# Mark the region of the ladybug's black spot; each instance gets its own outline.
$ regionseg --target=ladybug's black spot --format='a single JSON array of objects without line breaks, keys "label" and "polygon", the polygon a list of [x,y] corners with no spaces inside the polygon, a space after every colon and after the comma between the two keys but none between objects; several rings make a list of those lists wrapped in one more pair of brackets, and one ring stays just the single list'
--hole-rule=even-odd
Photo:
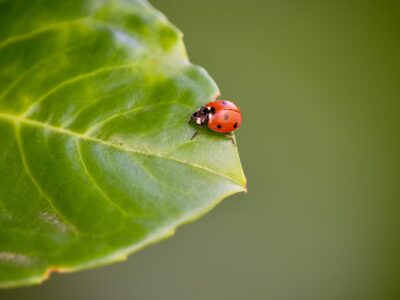
[{"label": "ladybug's black spot", "polygon": [[224,120],[228,120],[229,118],[229,114],[225,114],[224,116]]},{"label": "ladybug's black spot", "polygon": [[224,105],[225,105],[229,104],[225,101],[222,101],[223,106]]},{"label": "ladybug's black spot", "polygon": [[217,125],[217,128],[220,129],[223,127],[221,125]]},{"label": "ladybug's black spot", "polygon": [[233,126],[234,128],[235,129],[236,129],[238,125],[237,121],[236,124],[235,122]]}]

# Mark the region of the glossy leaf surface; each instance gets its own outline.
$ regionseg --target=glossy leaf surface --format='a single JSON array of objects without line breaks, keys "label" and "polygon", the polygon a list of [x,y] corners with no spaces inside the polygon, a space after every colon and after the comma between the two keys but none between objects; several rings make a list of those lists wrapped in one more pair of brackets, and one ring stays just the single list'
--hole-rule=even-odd
[{"label": "glossy leaf surface", "polygon": [[230,140],[218,134],[204,130],[194,140],[190,140],[196,128],[187,123],[191,113],[198,107],[214,98],[219,93],[215,84],[204,70],[191,64],[187,59],[180,32],[145,1],[98,1],[8,0],[0,3],[0,287],[8,287],[41,282],[53,271],[74,271],[125,259],[128,254],[174,233],[176,226],[201,216],[228,195],[245,190],[246,184],[237,151]]}]

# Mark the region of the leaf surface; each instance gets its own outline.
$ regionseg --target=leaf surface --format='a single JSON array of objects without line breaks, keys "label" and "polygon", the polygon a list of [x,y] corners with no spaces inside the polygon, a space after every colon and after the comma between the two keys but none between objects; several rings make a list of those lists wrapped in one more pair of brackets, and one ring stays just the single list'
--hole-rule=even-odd
[{"label": "leaf surface", "polygon": [[125,259],[128,254],[173,234],[177,226],[195,219],[205,213],[227,196],[245,190],[246,184],[237,151],[230,140],[218,134],[205,130],[191,141],[195,128],[187,123],[192,111],[219,95],[217,86],[203,69],[193,65],[188,61],[180,32],[145,1],[51,0],[10,0],[0,2],[0,288],[39,283],[53,271],[68,272],[97,266]]}]

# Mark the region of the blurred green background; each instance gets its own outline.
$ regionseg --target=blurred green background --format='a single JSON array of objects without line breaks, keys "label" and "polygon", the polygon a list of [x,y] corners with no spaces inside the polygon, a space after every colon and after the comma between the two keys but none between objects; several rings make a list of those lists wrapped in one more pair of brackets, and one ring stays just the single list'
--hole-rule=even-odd
[{"label": "blurred green background", "polygon": [[153,5],[166,14],[185,34],[185,40],[191,61],[206,68],[219,85],[224,98],[233,99],[243,110],[244,123],[237,135],[238,147],[248,180],[249,192],[231,197],[202,219],[178,230],[176,236],[130,257],[127,262],[75,274],[55,275],[44,285],[0,292],[0,300],[35,299],[283,299],[307,300],[322,299],[400,299],[400,141],[400,5],[393,1],[341,1],[249,0],[245,1],[211,0],[194,1],[180,0],[152,0]]}]

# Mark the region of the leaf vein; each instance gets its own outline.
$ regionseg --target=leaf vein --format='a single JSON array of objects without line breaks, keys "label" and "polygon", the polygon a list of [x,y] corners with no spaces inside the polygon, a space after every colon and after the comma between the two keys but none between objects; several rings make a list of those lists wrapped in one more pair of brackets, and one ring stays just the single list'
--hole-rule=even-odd
[{"label": "leaf vein", "polygon": [[74,23],[78,23],[83,21],[89,19],[88,17],[84,17],[84,18],[73,19],[62,22],[58,22],[50,25],[39,28],[35,28],[35,29],[29,32],[23,34],[12,36],[0,42],[0,50],[5,47],[11,45],[20,41],[26,40],[42,33],[64,27]]},{"label": "leaf vein", "polygon": [[75,226],[72,225],[55,206],[52,199],[44,192],[32,174],[32,173],[28,165],[25,153],[23,148],[21,139],[20,134],[20,125],[19,123],[15,123],[15,134],[17,145],[25,171],[29,178],[32,182],[38,191],[41,196],[45,199],[55,212],[62,220],[75,234],[79,234],[79,233]]},{"label": "leaf vein", "polygon": [[18,85],[25,77],[38,68],[39,68],[44,64],[49,61],[61,55],[68,53],[68,52],[82,47],[71,47],[67,49],[66,49],[55,54],[38,61],[38,62],[28,69],[24,70],[14,81],[9,84],[2,94],[0,94],[0,101],[4,100],[5,96],[14,88],[18,86]]},{"label": "leaf vein", "polygon": [[110,198],[104,190],[99,186],[87,167],[87,166],[83,157],[81,149],[81,146],[78,139],[75,139],[75,142],[78,154],[78,159],[84,169],[85,173],[94,186],[99,192],[103,197],[105,199],[115,208],[125,217],[127,217],[128,216],[126,212],[114,201]]},{"label": "leaf vein", "polygon": [[118,113],[110,117],[91,125],[91,127],[82,134],[90,136],[91,133],[100,127],[116,118],[129,114],[137,112],[143,110],[148,109],[152,109],[159,106],[170,104],[176,104],[190,108],[192,108],[190,106],[185,104],[173,101],[169,101],[165,102],[162,102],[150,105],[137,107],[130,110]]},{"label": "leaf vein", "polygon": [[87,73],[81,74],[63,81],[61,82],[44,94],[38,97],[38,99],[29,106],[20,116],[25,117],[29,115],[40,103],[48,97],[64,87],[70,84],[75,83],[88,78],[94,77],[99,74],[105,73],[111,71],[127,68],[137,65],[139,63],[134,63],[130,62],[132,63],[123,64],[115,66],[102,67],[93,71]]}]

